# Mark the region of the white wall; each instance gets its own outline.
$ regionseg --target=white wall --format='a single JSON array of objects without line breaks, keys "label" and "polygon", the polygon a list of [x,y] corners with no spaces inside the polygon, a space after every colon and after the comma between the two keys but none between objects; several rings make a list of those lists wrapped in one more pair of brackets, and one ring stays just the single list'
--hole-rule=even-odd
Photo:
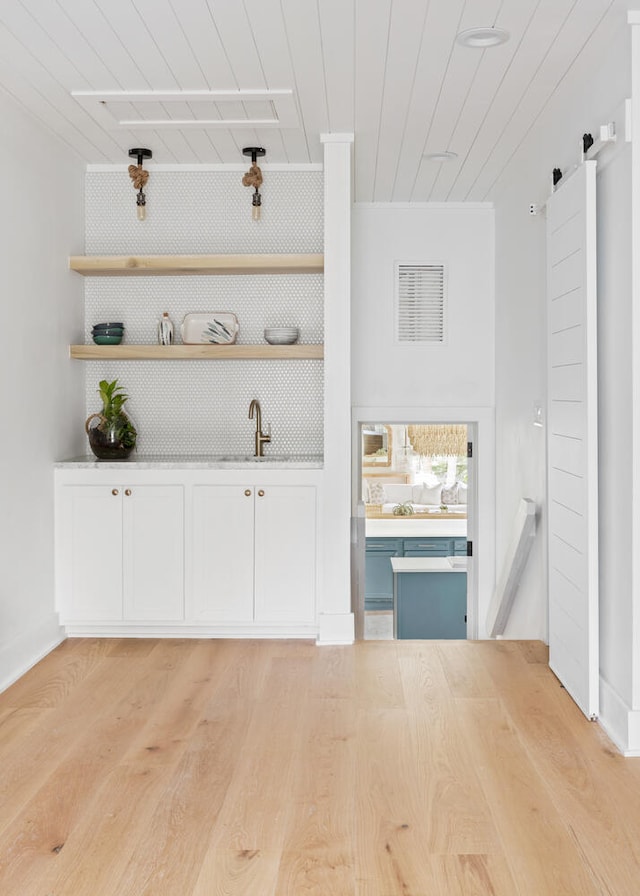
[{"label": "white wall", "polygon": [[576,164],[583,132],[598,133],[599,126],[615,119],[619,143],[600,154],[598,175],[599,439],[601,683],[630,706],[632,673],[631,514],[631,275],[630,148],[624,141],[624,101],[630,94],[630,32],[621,14],[602,30],[601,65],[595,69],[576,63],[544,114],[537,119],[525,144],[501,177],[496,198],[496,430],[497,452],[497,553],[499,565],[509,539],[509,524],[520,497],[526,494],[542,504],[541,524],[536,545],[516,601],[506,637],[546,637],[545,486],[546,473],[544,432],[532,426],[533,404],[545,397],[545,216],[529,216],[529,203],[543,203],[549,193],[552,168],[559,167],[566,173]]},{"label": "white wall", "polygon": [[[475,541],[471,590],[477,597],[470,607],[470,631],[479,637],[486,637],[486,615],[495,584],[494,453],[494,224],[492,207],[484,204],[364,205],[354,206],[352,269],[352,391],[354,432],[359,421],[394,423],[462,422],[472,424],[476,432],[476,517],[469,520],[470,537]],[[402,346],[394,344],[394,265],[396,261],[445,263],[447,276],[446,341],[444,345]],[[353,449],[355,471],[359,443],[354,434]]]},{"label": "white wall", "polygon": [[[487,205],[450,205],[356,204],[353,215],[352,324],[352,400],[355,405],[492,406],[494,401],[493,210]],[[394,265],[396,261],[445,263],[447,277],[446,344],[427,346],[398,345],[394,343]]]},{"label": "white wall", "polygon": [[68,254],[83,251],[83,189],[84,167],[69,151],[31,121],[7,98],[0,94],[0,113],[3,135],[0,144],[0,192],[3,198],[3,214],[0,220],[0,256],[2,263],[3,334],[0,356],[0,406],[3,410],[0,443],[0,493],[2,497],[0,530],[0,687],[7,686],[61,638],[54,609],[53,530],[53,461],[78,452],[83,443],[84,402],[82,365],[68,360],[68,342],[81,338],[83,281],[67,269]]}]

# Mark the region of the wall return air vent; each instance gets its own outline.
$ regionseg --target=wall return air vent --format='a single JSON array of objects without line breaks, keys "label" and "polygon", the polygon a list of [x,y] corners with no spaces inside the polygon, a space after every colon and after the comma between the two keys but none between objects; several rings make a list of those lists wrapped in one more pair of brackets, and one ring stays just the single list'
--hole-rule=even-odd
[{"label": "wall return air vent", "polygon": [[445,269],[443,264],[415,263],[398,262],[396,266],[396,341],[403,344],[425,343],[444,344],[445,332]]}]

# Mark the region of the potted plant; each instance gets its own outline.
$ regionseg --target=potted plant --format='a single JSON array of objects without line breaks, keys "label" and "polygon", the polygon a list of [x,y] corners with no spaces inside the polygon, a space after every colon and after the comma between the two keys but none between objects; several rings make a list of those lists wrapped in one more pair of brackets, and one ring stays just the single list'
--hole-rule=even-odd
[{"label": "potted plant", "polygon": [[99,383],[99,392],[103,405],[101,412],[90,415],[85,422],[85,429],[88,436],[91,449],[98,459],[116,460],[128,458],[136,446],[137,431],[123,408],[128,396],[117,383],[117,379],[111,382],[104,380]]}]

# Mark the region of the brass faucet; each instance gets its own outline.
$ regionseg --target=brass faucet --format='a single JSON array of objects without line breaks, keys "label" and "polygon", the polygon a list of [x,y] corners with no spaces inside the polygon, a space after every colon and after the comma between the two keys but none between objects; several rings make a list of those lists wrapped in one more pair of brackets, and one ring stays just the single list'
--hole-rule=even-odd
[{"label": "brass faucet", "polygon": [[263,457],[263,447],[265,442],[270,442],[271,438],[270,433],[266,434],[262,433],[261,408],[260,404],[257,399],[253,399],[250,404],[248,417],[253,420],[255,410],[256,421],[255,444],[255,457]]}]

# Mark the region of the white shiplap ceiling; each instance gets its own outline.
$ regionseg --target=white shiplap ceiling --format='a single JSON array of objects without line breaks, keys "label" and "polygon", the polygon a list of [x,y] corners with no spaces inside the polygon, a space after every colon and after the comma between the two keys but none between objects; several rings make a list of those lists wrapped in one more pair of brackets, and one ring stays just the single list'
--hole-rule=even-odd
[{"label": "white shiplap ceiling", "polygon": [[[619,0],[0,0],[0,86],[89,163],[128,163],[129,147],[150,146],[155,164],[243,163],[242,146],[263,145],[268,151],[263,164],[322,162],[321,132],[355,133],[355,198],[359,201],[457,201],[490,199],[497,178],[575,62],[596,49],[599,34],[613,16],[624,14]],[[511,39],[497,48],[482,50],[461,47],[454,38],[463,29],[487,25],[507,29]],[[425,160],[426,152],[455,151],[457,159],[443,164]]]}]

